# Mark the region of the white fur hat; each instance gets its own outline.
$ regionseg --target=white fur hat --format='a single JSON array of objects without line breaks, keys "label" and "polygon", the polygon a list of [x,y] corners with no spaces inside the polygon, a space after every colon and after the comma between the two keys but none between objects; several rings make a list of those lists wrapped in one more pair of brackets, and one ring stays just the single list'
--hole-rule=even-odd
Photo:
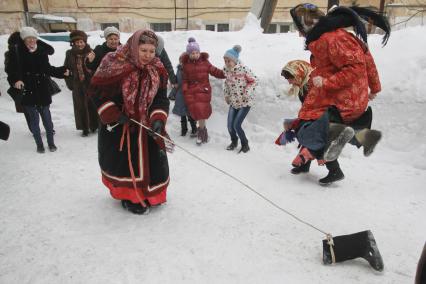
[{"label": "white fur hat", "polygon": [[20,31],[20,36],[22,40],[25,40],[25,38],[32,37],[37,38],[39,36],[37,30],[32,27],[22,27]]},{"label": "white fur hat", "polygon": [[104,33],[104,38],[107,38],[109,35],[114,34],[118,36],[118,37],[120,36],[120,32],[116,27],[112,26],[105,28]]}]

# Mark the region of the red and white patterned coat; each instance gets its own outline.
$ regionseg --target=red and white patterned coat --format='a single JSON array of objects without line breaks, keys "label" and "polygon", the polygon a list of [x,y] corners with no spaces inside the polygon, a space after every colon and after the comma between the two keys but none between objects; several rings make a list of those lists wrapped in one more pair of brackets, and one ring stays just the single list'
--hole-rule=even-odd
[{"label": "red and white patterned coat", "polygon": [[[311,74],[309,84],[309,91],[299,113],[299,119],[308,120],[315,120],[319,118],[328,107],[333,105],[338,108],[345,123],[349,123],[363,114],[367,107],[368,101],[369,87],[372,93],[378,93],[381,89],[379,77],[373,58],[370,53],[360,41],[353,35],[343,29],[338,29],[334,31],[325,33],[317,40],[310,43],[308,47],[312,54],[311,63],[315,69]],[[322,87],[318,88],[313,85],[312,79],[317,76],[323,77],[323,83]]]},{"label": "red and white patterned coat", "polygon": [[239,63],[232,68],[224,68],[224,72],[226,79],[224,85],[224,95],[226,100],[233,108],[237,109],[249,106],[253,106],[254,102],[254,98],[258,79],[255,75],[249,68]]}]

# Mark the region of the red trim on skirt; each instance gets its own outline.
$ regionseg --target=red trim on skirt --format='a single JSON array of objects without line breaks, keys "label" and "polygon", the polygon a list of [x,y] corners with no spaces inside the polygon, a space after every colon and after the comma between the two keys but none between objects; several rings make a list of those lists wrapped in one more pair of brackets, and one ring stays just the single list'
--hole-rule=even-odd
[{"label": "red trim on skirt", "polygon": [[[110,191],[111,196],[115,199],[122,200],[129,200],[133,203],[139,203],[139,200],[133,187],[115,187],[109,180],[102,176],[102,181],[104,184]],[[147,199],[150,205],[158,205],[166,202],[167,185],[165,185],[161,191],[156,195],[149,197],[145,197],[142,191],[139,191],[139,195],[145,202]]]}]

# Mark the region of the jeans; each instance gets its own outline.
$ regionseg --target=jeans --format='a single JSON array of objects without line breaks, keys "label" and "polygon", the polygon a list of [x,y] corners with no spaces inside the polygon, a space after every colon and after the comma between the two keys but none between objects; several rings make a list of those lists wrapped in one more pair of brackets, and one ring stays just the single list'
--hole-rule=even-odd
[{"label": "jeans", "polygon": [[37,145],[43,145],[43,142],[41,136],[39,124],[41,115],[42,120],[46,133],[48,145],[54,145],[53,132],[53,124],[50,111],[49,106],[24,106],[25,110],[28,114],[29,118],[31,132],[33,133],[33,136]]},{"label": "jeans", "polygon": [[231,106],[230,106],[228,114],[227,124],[229,133],[232,141],[237,141],[239,136],[242,145],[247,144],[248,144],[248,141],[244,132],[241,126],[245,118],[250,110],[249,106],[236,109]]}]

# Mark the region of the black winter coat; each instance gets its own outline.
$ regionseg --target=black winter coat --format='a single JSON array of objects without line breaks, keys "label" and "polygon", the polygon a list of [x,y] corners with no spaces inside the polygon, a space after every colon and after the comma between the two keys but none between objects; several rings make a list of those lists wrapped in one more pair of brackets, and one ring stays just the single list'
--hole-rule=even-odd
[{"label": "black winter coat", "polygon": [[22,101],[22,105],[35,106],[46,106],[52,104],[51,96],[48,92],[48,77],[51,76],[58,78],[64,78],[66,67],[54,67],[50,65],[48,56],[54,53],[53,47],[46,43],[40,40],[37,40],[37,50],[31,54],[20,37],[18,31],[10,36],[8,41],[9,45],[9,49],[5,55],[5,70],[8,76],[7,79],[12,88],[16,82],[20,80],[24,82],[25,95]]},{"label": "black winter coat", "polygon": [[167,53],[165,49],[164,48],[158,56],[161,61],[166,69],[169,77],[169,81],[173,84],[177,84],[177,80],[174,70]]},{"label": "black winter coat", "polygon": [[95,72],[99,66],[103,58],[107,53],[116,51],[116,49],[112,49],[107,46],[106,42],[105,42],[101,45],[97,45],[94,50],[93,50],[95,54],[95,60],[94,58],[93,62],[88,62],[90,61],[86,60],[86,64],[87,68],[88,68]]},{"label": "black winter coat", "polygon": [[169,80],[172,84],[178,84],[177,79],[174,71],[173,66],[164,47],[164,41],[162,37],[158,35],[157,34],[158,41],[158,45],[155,52],[157,57],[160,59],[166,69],[168,74]]}]

